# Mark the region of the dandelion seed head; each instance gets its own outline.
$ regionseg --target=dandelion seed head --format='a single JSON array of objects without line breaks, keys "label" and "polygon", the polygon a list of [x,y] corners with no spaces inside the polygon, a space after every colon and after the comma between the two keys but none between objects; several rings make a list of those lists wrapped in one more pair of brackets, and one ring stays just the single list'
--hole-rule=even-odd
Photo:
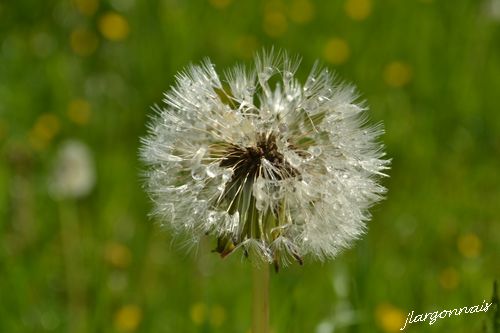
[{"label": "dandelion seed head", "polygon": [[63,142],[56,155],[52,172],[49,178],[48,187],[49,192],[53,197],[58,199],[79,198],[84,197],[91,192],[95,184],[95,168],[92,153],[88,146],[82,142],[75,140],[70,140]]},{"label": "dandelion seed head", "polygon": [[156,117],[149,123],[149,135],[142,140],[141,157],[148,165],[146,186],[155,204],[154,214],[166,222],[175,232],[188,233],[196,239],[206,234],[215,236],[217,243],[216,251],[224,257],[240,248],[245,255],[280,266],[292,261],[302,262],[304,255],[323,259],[333,257],[362,235],[370,217],[369,208],[384,197],[385,189],[379,182],[389,164],[378,138],[383,132],[382,126],[366,126],[366,107],[356,102],[355,88],[338,83],[330,72],[315,65],[305,83],[301,84],[295,77],[300,61],[283,53],[263,52],[256,56],[254,70],[237,65],[220,78],[210,60],[206,60],[200,65],[193,65],[177,75],[177,82],[164,96],[164,105],[155,107]]}]

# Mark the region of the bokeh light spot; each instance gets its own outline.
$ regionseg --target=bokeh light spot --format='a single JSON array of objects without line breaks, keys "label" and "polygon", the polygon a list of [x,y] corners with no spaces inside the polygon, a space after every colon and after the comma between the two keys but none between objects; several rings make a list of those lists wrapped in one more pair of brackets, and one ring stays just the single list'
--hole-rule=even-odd
[{"label": "bokeh light spot", "polygon": [[458,248],[461,254],[465,257],[469,258],[473,258],[478,257],[481,251],[482,245],[481,241],[476,234],[472,233],[468,233],[459,237],[457,243]]},{"label": "bokeh light spot", "polygon": [[365,20],[368,16],[369,17],[372,11],[372,0],[346,0],[344,7],[347,16],[354,20],[359,21]]},{"label": "bokeh light spot", "polygon": [[226,318],[226,314],[225,310],[222,306],[216,305],[211,309],[210,316],[210,322],[212,326],[216,327],[220,327],[224,322]]},{"label": "bokeh light spot", "polygon": [[386,66],[384,70],[383,76],[385,81],[387,85],[398,88],[407,85],[411,81],[412,77],[412,68],[408,64],[398,61],[394,61]]},{"label": "bokeh light spot", "polygon": [[121,332],[131,332],[135,331],[138,327],[142,319],[142,310],[138,306],[133,304],[129,304],[122,307],[115,313],[114,321],[114,325],[117,330]]},{"label": "bokeh light spot", "polygon": [[223,9],[227,7],[231,4],[232,0],[209,0],[209,3],[214,7],[218,9]]},{"label": "bokeh light spot", "polygon": [[95,14],[98,8],[99,4],[98,0],[74,0],[74,2],[75,6],[80,13],[87,16],[91,16]]},{"label": "bokeh light spot", "polygon": [[350,50],[349,46],[345,40],[338,38],[333,38],[328,40],[324,47],[323,54],[325,60],[331,63],[336,65],[345,63],[348,59],[350,55]]},{"label": "bokeh light spot", "polygon": [[105,246],[104,253],[104,259],[111,265],[118,268],[125,268],[129,266],[131,262],[132,258],[132,253],[128,247],[120,243],[114,242],[110,242]]},{"label": "bokeh light spot", "polygon": [[276,38],[282,36],[287,30],[288,25],[287,20],[283,12],[279,11],[267,11],[264,16],[263,29],[268,36]]},{"label": "bokeh light spot", "polygon": [[69,104],[67,114],[69,119],[76,124],[83,125],[87,124],[90,118],[91,114],[91,108],[90,103],[83,99],[73,99]]},{"label": "bokeh light spot", "polygon": [[388,303],[384,303],[377,306],[375,313],[377,325],[384,331],[387,332],[399,332],[401,327],[404,325],[406,318],[406,314],[401,310]]},{"label": "bokeh light spot", "polygon": [[290,9],[289,14],[291,21],[296,23],[303,24],[310,22],[314,18],[315,10],[314,5],[311,1],[307,0],[294,0],[291,5]]},{"label": "bokeh light spot", "polygon": [[50,34],[41,31],[33,34],[30,42],[33,52],[36,56],[42,58],[46,57],[52,53],[56,49],[57,44],[53,36]]},{"label": "bokeh light spot", "polygon": [[457,271],[452,267],[448,267],[441,272],[439,276],[439,281],[441,285],[444,289],[454,289],[458,286],[459,282],[459,275]]},{"label": "bokeh light spot", "polygon": [[190,317],[193,322],[197,325],[200,325],[205,321],[206,315],[207,310],[205,304],[201,303],[196,303],[191,307],[190,312]]},{"label": "bokeh light spot", "polygon": [[95,52],[97,48],[99,41],[97,36],[94,32],[82,27],[76,29],[71,33],[70,40],[70,44],[72,49],[75,54],[82,56],[88,56]]},{"label": "bokeh light spot", "polygon": [[118,271],[116,270],[109,273],[107,282],[107,286],[111,293],[119,294],[124,292],[128,286],[129,284],[128,274],[124,271]]},{"label": "bokeh light spot", "polygon": [[128,22],[125,17],[117,13],[112,12],[108,12],[102,16],[99,20],[99,29],[103,36],[107,39],[113,41],[121,41],[125,39],[129,34],[130,29]]},{"label": "bokeh light spot", "polygon": [[37,120],[35,124],[30,133],[29,138],[30,144],[36,149],[41,149],[45,148],[59,131],[60,129],[60,123],[59,118],[55,115],[50,113],[46,113],[41,115]]}]

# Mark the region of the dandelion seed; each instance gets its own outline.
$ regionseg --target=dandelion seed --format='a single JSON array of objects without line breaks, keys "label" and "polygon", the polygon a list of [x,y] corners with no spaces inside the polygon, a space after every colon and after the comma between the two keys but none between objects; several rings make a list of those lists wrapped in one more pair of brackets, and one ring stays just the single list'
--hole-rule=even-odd
[{"label": "dandelion seed", "polygon": [[222,80],[216,72],[214,66],[208,59],[200,65],[193,65],[177,75],[177,83],[165,94],[164,107],[154,107],[158,115],[149,123],[149,135],[142,140],[141,157],[147,164],[147,189],[155,203],[155,214],[177,232],[189,233],[195,243],[204,234],[213,235],[217,240],[216,251],[223,257],[241,248],[251,259],[274,263],[277,268],[291,261],[302,263],[305,255],[323,259],[333,257],[363,234],[366,222],[370,219],[369,208],[383,197],[386,189],[377,182],[389,165],[382,147],[376,140],[384,132],[381,126],[365,127],[365,106],[357,103],[354,87],[338,84],[330,72],[315,65],[303,86],[294,76],[300,61],[283,53],[276,55],[264,52],[255,57],[255,69],[248,70],[240,65],[226,72]]}]

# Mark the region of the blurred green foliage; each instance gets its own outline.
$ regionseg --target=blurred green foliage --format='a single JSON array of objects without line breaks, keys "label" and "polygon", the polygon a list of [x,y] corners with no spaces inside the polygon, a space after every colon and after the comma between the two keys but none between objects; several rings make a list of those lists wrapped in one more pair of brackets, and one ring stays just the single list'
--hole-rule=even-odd
[{"label": "blurred green foliage", "polygon": [[[500,89],[500,4],[498,0],[439,1],[435,0],[341,0],[335,1],[303,0],[235,1],[129,0],[0,1],[0,332],[250,332],[250,293],[249,266],[238,255],[222,260],[210,252],[214,245],[209,239],[188,255],[181,243],[148,218],[150,204],[142,189],[137,151],[152,104],[159,102],[181,68],[208,55],[220,70],[237,62],[250,62],[254,51],[273,46],[304,56],[300,74],[303,79],[317,57],[348,82],[354,82],[371,109],[371,120],[385,122],[386,134],[383,138],[393,163],[386,185],[389,189],[387,200],[374,208],[368,234],[335,261],[323,264],[307,262],[304,267],[292,267],[272,276],[271,316],[273,332],[398,332],[410,311],[418,313],[478,304],[490,299],[492,281],[500,276],[500,176],[500,116],[497,103]],[[49,196],[48,185],[59,146],[69,138],[88,144],[94,157],[97,181],[89,195],[77,198]],[[405,329],[414,332],[480,332],[485,315],[481,313],[439,320],[433,325],[414,323]]]}]

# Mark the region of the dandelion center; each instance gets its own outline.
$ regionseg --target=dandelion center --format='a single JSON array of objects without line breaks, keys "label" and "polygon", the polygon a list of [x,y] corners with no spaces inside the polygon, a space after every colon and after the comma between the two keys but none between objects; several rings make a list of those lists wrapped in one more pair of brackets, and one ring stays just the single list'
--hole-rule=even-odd
[{"label": "dandelion center", "polygon": [[298,170],[292,167],[284,158],[283,154],[279,152],[276,141],[276,137],[274,133],[268,134],[261,133],[257,135],[256,144],[248,147],[243,147],[232,145],[228,148],[227,152],[220,163],[220,167],[226,167],[233,168],[233,177],[232,181],[243,180],[253,180],[260,176],[266,179],[281,180],[285,178],[295,177],[299,174]]}]

